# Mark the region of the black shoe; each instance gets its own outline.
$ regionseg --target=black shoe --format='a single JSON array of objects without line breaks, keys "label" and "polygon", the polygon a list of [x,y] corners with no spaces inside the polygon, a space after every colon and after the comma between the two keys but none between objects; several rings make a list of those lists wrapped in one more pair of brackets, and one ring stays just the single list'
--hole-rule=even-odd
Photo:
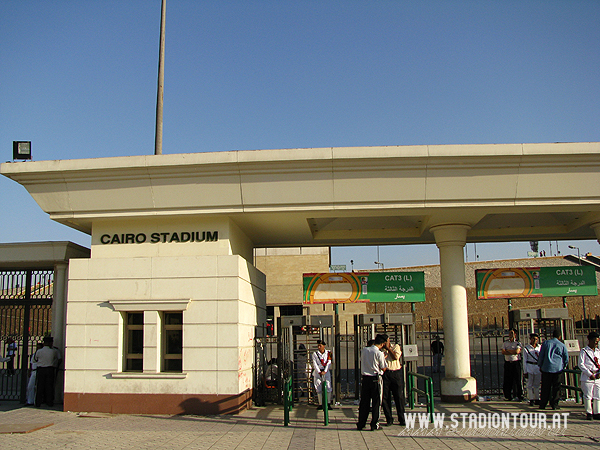
[{"label": "black shoe", "polygon": [[333,410],[334,408],[332,404],[329,404],[328,406],[328,410]]},{"label": "black shoe", "polygon": [[600,420],[600,414],[593,414],[593,419],[596,420]]},{"label": "black shoe", "polygon": [[393,420],[391,421],[387,421],[385,425],[386,426],[392,426],[394,424]]},{"label": "black shoe", "polygon": [[530,400],[529,402],[529,406],[534,406],[534,400]]},{"label": "black shoe", "polygon": [[322,410],[323,408],[323,406],[322,405],[318,405],[316,409],[318,410]]},{"label": "black shoe", "polygon": [[587,413],[586,416],[586,420],[591,421],[593,420],[593,414]]},{"label": "black shoe", "polygon": [[357,430],[359,431],[361,431],[365,428],[363,427],[359,427],[357,424]]},{"label": "black shoe", "polygon": [[377,424],[373,427],[372,425],[371,430],[372,431],[378,431],[382,429],[379,424]]},{"label": "black shoe", "polygon": [[558,410],[562,409],[557,405],[555,405],[550,407],[552,408],[550,409],[554,410]]},{"label": "black shoe", "polygon": [[400,424],[399,425],[403,427],[406,427],[406,423],[403,421],[398,423]]}]

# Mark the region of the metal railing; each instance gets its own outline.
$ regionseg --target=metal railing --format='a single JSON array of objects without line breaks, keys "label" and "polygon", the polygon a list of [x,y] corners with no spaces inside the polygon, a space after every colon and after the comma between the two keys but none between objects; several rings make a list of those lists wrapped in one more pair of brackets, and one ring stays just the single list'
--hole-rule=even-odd
[{"label": "metal railing", "polygon": [[290,412],[293,408],[293,379],[291,375],[285,379],[284,384],[284,392],[283,396],[284,408],[284,426],[289,426],[290,418]]},{"label": "metal railing", "polygon": [[[579,403],[579,394],[583,392],[580,386],[579,379],[581,375],[581,370],[577,369],[572,370],[566,369],[563,371],[566,375],[566,382],[563,384],[561,384],[561,388],[563,388],[567,391],[575,391],[575,399],[576,403]],[[573,375],[573,384],[569,384],[569,378],[570,380],[569,374]]]},{"label": "metal railing", "polygon": [[[420,394],[425,396],[427,404],[426,405],[430,423],[433,423],[434,405],[433,382],[432,377],[412,372],[407,372],[408,380],[408,391],[409,405],[410,409],[414,409],[415,405],[415,394]],[[418,389],[418,380],[415,384],[415,378],[424,380],[425,384],[425,390]]]}]

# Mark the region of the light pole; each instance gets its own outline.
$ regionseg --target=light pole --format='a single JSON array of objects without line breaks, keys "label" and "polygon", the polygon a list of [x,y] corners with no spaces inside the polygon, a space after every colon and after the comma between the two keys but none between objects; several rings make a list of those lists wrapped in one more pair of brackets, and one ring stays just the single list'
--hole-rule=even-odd
[{"label": "light pole", "polygon": [[581,248],[570,245],[568,247],[571,249],[575,249],[577,250],[578,260],[579,265],[581,265],[580,250],[580,249]]},{"label": "light pole", "polygon": [[351,272],[353,272],[353,268],[354,262],[353,260],[350,260],[351,266]]},{"label": "light pole", "polygon": [[380,260],[380,254],[379,252],[380,248],[381,247],[377,246],[377,261],[373,262],[378,266],[378,269],[384,270],[383,263],[379,262]]},{"label": "light pole", "polygon": [[[586,297],[582,296],[583,317],[583,324],[582,324],[585,328],[586,316],[586,311],[585,298]],[[575,246],[569,245],[568,247],[571,249],[576,249],[577,251],[578,259],[578,263],[581,267],[580,248]]]}]

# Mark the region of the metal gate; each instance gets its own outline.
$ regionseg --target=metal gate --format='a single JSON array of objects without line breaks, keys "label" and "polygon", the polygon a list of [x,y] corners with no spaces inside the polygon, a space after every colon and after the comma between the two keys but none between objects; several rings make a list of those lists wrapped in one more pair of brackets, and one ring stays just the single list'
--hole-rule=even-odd
[{"label": "metal gate", "polygon": [[36,343],[41,341],[45,335],[49,335],[51,330],[54,269],[16,269],[16,270],[0,270],[0,341],[2,356],[10,359],[1,365],[0,376],[0,400],[19,400],[25,403],[28,378],[29,360],[35,349]]},{"label": "metal gate", "polygon": [[[268,402],[281,403],[283,398],[283,382],[291,373],[293,382],[293,396],[295,401],[311,403],[315,401],[315,394],[312,381],[312,369],[311,356],[317,347],[316,342],[320,339],[328,343],[327,348],[332,350],[335,362],[336,355],[332,316],[280,316],[278,322],[279,335],[255,338],[254,402],[257,406],[261,406]],[[338,377],[332,372],[332,383],[335,387]]]},{"label": "metal gate", "polygon": [[326,344],[326,348],[332,352],[333,358],[333,362],[331,376],[332,387],[334,387],[334,399],[329,400],[339,401],[340,396],[339,391],[339,380],[340,356],[339,347],[336,341],[334,331],[334,320],[332,315],[312,315],[306,317],[306,324],[300,327],[293,328],[293,346],[294,362],[293,366],[294,370],[294,398],[298,401],[303,402],[314,403],[318,402],[314,388],[312,373],[314,368],[312,358],[313,353],[317,350],[317,340],[323,340]]}]

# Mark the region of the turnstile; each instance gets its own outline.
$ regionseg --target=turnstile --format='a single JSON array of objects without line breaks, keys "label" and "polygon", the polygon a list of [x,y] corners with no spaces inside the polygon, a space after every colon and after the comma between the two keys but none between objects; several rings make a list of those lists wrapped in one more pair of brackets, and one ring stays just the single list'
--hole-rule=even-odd
[{"label": "turnstile", "polygon": [[[309,316],[281,316],[280,321],[280,333],[282,337],[282,345],[286,345],[286,349],[282,351],[282,355],[290,362],[290,368],[293,378],[294,400],[301,401],[314,402],[316,395],[313,387],[312,376],[312,353],[317,350],[317,341],[322,340],[326,342],[326,348],[332,351],[333,359],[332,386],[336,387],[339,376],[338,370],[339,365],[336,360],[335,322],[333,315],[311,315]],[[334,395],[338,390],[334,388]]]},{"label": "turnstile", "polygon": [[552,334],[555,329],[559,329],[564,340],[570,340],[575,339],[573,319],[569,315],[568,308],[545,308],[543,309],[519,309],[509,311],[509,322],[510,326],[516,328],[521,338],[527,338],[530,333],[539,333],[541,341],[552,338]]}]

